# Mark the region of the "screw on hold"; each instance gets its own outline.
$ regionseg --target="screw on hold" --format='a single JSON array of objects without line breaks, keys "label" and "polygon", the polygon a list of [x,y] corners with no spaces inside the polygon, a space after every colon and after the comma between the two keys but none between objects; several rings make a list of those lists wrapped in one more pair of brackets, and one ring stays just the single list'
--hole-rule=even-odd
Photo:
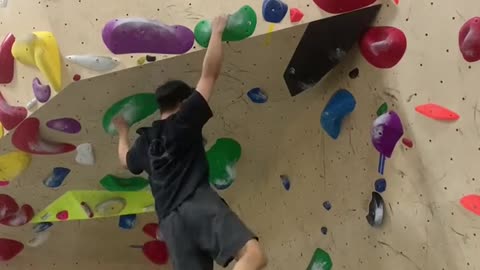
[{"label": "screw on hold", "polygon": [[359,69],[357,68],[355,68],[349,72],[349,77],[352,79],[354,79],[358,77],[359,75]]},{"label": "screw on hold", "polygon": [[328,228],[324,226],[324,227],[321,228],[321,230],[322,234],[326,235],[328,232]]},{"label": "screw on hold", "polygon": [[285,190],[289,191],[290,189],[290,181],[287,175],[282,175],[280,176],[282,183],[283,187],[284,185]]},{"label": "screw on hold", "polygon": [[94,214],[90,206],[85,202],[81,202],[81,206],[82,208],[89,218],[93,218]]},{"label": "screw on hold", "polygon": [[332,206],[330,202],[329,201],[325,201],[323,204],[323,206],[327,211],[331,210]]},{"label": "screw on hold", "polygon": [[147,62],[152,62],[156,61],[156,56],[146,55],[146,58],[145,58]]}]

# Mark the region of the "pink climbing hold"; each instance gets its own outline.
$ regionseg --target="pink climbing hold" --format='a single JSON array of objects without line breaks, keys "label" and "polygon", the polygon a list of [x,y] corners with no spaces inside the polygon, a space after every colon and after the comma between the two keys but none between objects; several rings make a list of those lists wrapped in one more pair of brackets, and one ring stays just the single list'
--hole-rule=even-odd
[{"label": "pink climbing hold", "polygon": [[480,216],[480,196],[478,195],[470,195],[463,197],[460,201],[461,205],[466,209],[470,211],[475,214]]},{"label": "pink climbing hold", "polygon": [[32,207],[30,205],[26,204],[25,204],[16,212],[7,216],[1,220],[0,219],[0,224],[7,226],[15,227],[22,226],[28,223],[32,219],[34,215],[34,211]]},{"label": "pink climbing hold", "polygon": [[348,12],[365,7],[366,7],[374,3],[377,0],[314,0],[315,4],[320,8],[325,11],[331,13],[336,14]]},{"label": "pink climbing hold", "polygon": [[400,1],[401,0],[393,0],[396,5],[399,5]]},{"label": "pink climbing hold", "polygon": [[480,60],[480,17],[474,17],[466,22],[461,28],[459,32],[459,44],[460,50],[464,58],[468,62],[474,62]]},{"label": "pink climbing hold", "polygon": [[406,147],[411,148],[413,147],[413,143],[412,140],[411,140],[407,138],[403,138],[402,141],[402,142]]},{"label": "pink climbing hold", "polygon": [[26,108],[22,107],[14,106],[9,105],[1,93],[0,94],[0,121],[6,130],[11,130],[14,128],[27,117],[28,112]]},{"label": "pink climbing hold", "polygon": [[2,238],[0,238],[0,262],[6,262],[12,259],[18,255],[24,248],[24,245],[20,242],[14,240]]},{"label": "pink climbing hold", "polygon": [[68,143],[52,142],[41,138],[39,129],[40,121],[36,118],[28,118],[22,122],[14,132],[12,138],[12,143],[15,147],[24,152],[32,154],[45,155],[61,154],[73,151],[76,149],[76,146]]},{"label": "pink climbing hold", "polygon": [[65,211],[61,211],[56,214],[56,218],[61,221],[65,221],[68,220],[69,216],[69,215],[68,211],[64,210]]},{"label": "pink climbing hold", "polygon": [[5,218],[9,216],[13,215],[19,211],[19,207],[15,200],[11,196],[4,194],[0,194],[0,223]]},{"label": "pink climbing hold", "polygon": [[0,46],[0,83],[4,84],[8,84],[13,80],[14,72],[14,60],[13,56],[11,52],[13,45],[15,41],[15,36],[10,33],[5,38]]},{"label": "pink climbing hold", "polygon": [[0,181],[0,187],[5,187],[9,185],[10,181]]},{"label": "pink climbing hold", "polygon": [[290,19],[292,23],[293,23],[301,21],[304,16],[304,14],[297,8],[291,8],[290,11]]},{"label": "pink climbing hold", "polygon": [[162,241],[161,241],[156,240],[145,243],[143,247],[143,252],[146,257],[153,263],[155,264],[162,265],[166,264],[168,262],[168,258],[169,256],[167,248],[166,243]]},{"label": "pink climbing hold", "polygon": [[400,29],[393,27],[372,27],[364,34],[360,41],[360,49],[363,56],[369,63],[378,68],[390,68],[396,65],[402,58],[406,51],[407,45],[407,40],[405,34]]},{"label": "pink climbing hold", "polygon": [[433,104],[429,103],[431,104],[426,104],[418,106],[415,109],[417,112],[423,115],[436,120],[449,121],[454,121],[459,119],[460,117],[458,114],[448,109],[436,104]]}]

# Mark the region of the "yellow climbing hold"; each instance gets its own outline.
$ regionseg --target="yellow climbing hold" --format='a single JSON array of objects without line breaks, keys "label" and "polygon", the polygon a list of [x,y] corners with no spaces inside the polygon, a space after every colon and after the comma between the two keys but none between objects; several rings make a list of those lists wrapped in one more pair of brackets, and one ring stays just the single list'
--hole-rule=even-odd
[{"label": "yellow climbing hold", "polygon": [[35,32],[22,39],[17,39],[12,48],[12,54],[16,60],[26,65],[35,66],[39,69],[48,80],[51,86],[58,92],[62,90],[62,83],[61,60],[58,46],[55,36],[50,32]]},{"label": "yellow climbing hold", "polygon": [[143,56],[137,59],[137,65],[139,65],[139,66],[144,64],[146,62],[146,58],[147,57]]},{"label": "yellow climbing hold", "polygon": [[[68,211],[68,220],[84,220],[89,219],[111,217],[132,214],[138,214],[152,212],[154,208],[148,207],[154,204],[154,200],[150,191],[130,192],[89,191],[68,191],[63,195],[52,203],[45,209],[37,214],[30,223],[51,222],[61,221],[57,219],[56,214],[63,211]],[[107,205],[111,202],[116,202],[121,200],[124,204],[124,208],[119,208],[119,211],[98,213],[100,206]],[[90,217],[82,206],[82,202],[87,205],[89,209],[93,212],[93,217]]]},{"label": "yellow climbing hold", "polygon": [[31,160],[31,156],[29,154],[21,152],[12,152],[0,156],[0,181],[11,181],[23,172],[29,165]]}]

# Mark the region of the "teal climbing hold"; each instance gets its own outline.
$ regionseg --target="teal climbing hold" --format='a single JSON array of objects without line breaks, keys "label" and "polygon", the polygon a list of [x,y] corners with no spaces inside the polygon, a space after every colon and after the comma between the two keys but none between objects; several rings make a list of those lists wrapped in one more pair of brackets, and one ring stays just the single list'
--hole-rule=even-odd
[{"label": "teal climbing hold", "polygon": [[232,184],[234,180],[236,175],[236,171],[235,166],[241,156],[241,148],[240,144],[236,141],[232,139],[228,138],[219,138],[216,142],[207,152],[207,158],[209,165],[210,171],[210,175],[209,179],[210,183],[218,189],[221,190],[228,188]]},{"label": "teal climbing hold", "polygon": [[314,253],[309,265],[308,264],[307,270],[331,270],[332,268],[332,261],[330,255],[325,251],[319,248],[317,248]]},{"label": "teal climbing hold", "polygon": [[138,191],[144,189],[149,183],[149,181],[141,177],[123,178],[117,177],[109,174],[100,180],[100,184],[108,191]]},{"label": "teal climbing hold", "polygon": [[[257,17],[255,12],[249,5],[245,5],[236,12],[234,14],[230,15],[225,29],[222,38],[223,41],[239,41],[245,39],[253,34],[255,30],[257,22]],[[211,35],[211,25],[210,21],[202,20],[196,26],[194,30],[195,40],[203,47],[207,47],[209,43]]]}]

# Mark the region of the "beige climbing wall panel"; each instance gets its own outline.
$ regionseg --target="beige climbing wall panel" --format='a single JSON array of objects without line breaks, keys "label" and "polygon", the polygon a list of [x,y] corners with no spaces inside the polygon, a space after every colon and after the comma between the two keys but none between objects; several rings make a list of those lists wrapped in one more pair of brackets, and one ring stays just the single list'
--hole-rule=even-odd
[{"label": "beige climbing wall panel", "polygon": [[[479,155],[477,104],[478,63],[466,63],[458,49],[458,32],[461,26],[480,11],[480,3],[464,0],[455,2],[403,0],[399,6],[386,2],[376,24],[399,27],[409,40],[406,54],[397,66],[388,70],[379,70],[367,63],[356,49],[319,85],[293,98],[288,94],[282,74],[305,28],[300,26],[277,32],[269,37],[262,35],[242,42],[225,45],[226,57],[224,68],[212,104],[215,116],[203,131],[210,145],[219,137],[231,137],[241,143],[243,149],[236,182],[222,194],[234,210],[260,237],[270,259],[269,269],[305,269],[315,248],[320,247],[330,254],[335,269],[418,269],[437,270],[476,269],[480,267],[478,240],[478,217],[462,208],[459,201],[463,196],[480,192],[477,186],[480,170],[475,162]],[[82,123],[83,130],[77,135],[65,135],[42,127],[41,132],[47,139],[75,144],[89,142],[94,145],[97,162],[93,167],[75,164],[75,153],[50,156],[34,156],[28,169],[9,186],[0,190],[23,203],[31,203],[38,212],[68,190],[100,189],[98,182],[106,173],[129,176],[116,162],[116,140],[105,133],[101,125],[102,115],[111,104],[131,94],[151,91],[166,79],[179,78],[193,84],[199,77],[203,51],[142,66],[75,83],[34,114],[43,124],[50,119],[67,116],[74,117]],[[137,227],[130,231],[119,230],[116,218],[54,224],[50,239],[39,248],[27,248],[11,262],[1,265],[2,269],[132,269],[163,269],[148,262],[139,250],[128,247],[149,241],[140,229],[145,223],[156,221],[153,214],[139,216]],[[94,12],[100,4],[84,0],[75,7],[43,0],[38,9],[22,7],[11,0],[11,7],[2,11],[1,31],[30,31],[33,26],[22,23],[11,26],[14,20],[2,19],[25,15],[34,16],[42,10],[48,13],[52,6],[65,11],[54,13],[43,26],[56,31],[63,54],[75,53],[85,46],[84,52],[107,53],[101,44],[90,37],[100,31],[103,23],[96,23]],[[374,181],[380,177],[377,172],[378,154],[370,143],[370,129],[377,109],[384,101],[401,116],[407,137],[413,140],[414,148],[410,149],[398,144],[392,158],[386,162],[385,175],[388,185],[384,194],[387,216],[383,227],[374,229],[365,220]],[[356,110],[346,120],[339,138],[332,141],[320,127],[320,114],[331,95],[339,88],[349,89],[357,100]],[[189,27],[199,19],[184,19],[190,16],[213,16],[216,12],[236,9],[229,4],[209,5],[192,2],[191,15],[187,15],[188,3],[176,4],[179,14],[160,9],[168,24],[183,19]],[[454,123],[437,122],[415,113],[414,107],[428,102],[437,103],[457,112],[462,118]],[[10,99],[28,100],[26,90],[34,72],[17,64],[17,84],[0,89]],[[122,5],[100,5],[111,8],[102,12],[103,20],[124,15],[154,17],[157,11],[151,6],[129,8],[126,1],[124,11]],[[64,186],[55,191],[45,188],[41,182],[56,165],[72,169]],[[26,242],[32,237],[31,227],[27,225],[19,228],[0,226],[0,236]],[[245,94],[252,87],[261,87],[269,96],[268,104],[252,104]],[[306,14],[325,15],[312,3],[305,1],[285,1],[292,6],[303,6]],[[1,142],[0,155],[14,150],[8,134]],[[283,190],[280,174],[287,174],[292,182],[290,191]],[[121,63],[127,67],[135,65],[136,57],[125,56]],[[347,73],[356,67],[360,70],[359,78],[351,80]],[[326,199],[332,203],[332,210],[327,211],[321,206]],[[265,33],[268,24],[260,23],[259,34]],[[320,233],[322,225],[328,228],[327,236]],[[92,17],[86,27],[81,24],[83,19]],[[153,119],[147,119],[135,127],[148,123]],[[254,7],[260,15],[260,3]],[[67,69],[70,76],[78,71]],[[25,76],[25,83],[18,76]]]}]

